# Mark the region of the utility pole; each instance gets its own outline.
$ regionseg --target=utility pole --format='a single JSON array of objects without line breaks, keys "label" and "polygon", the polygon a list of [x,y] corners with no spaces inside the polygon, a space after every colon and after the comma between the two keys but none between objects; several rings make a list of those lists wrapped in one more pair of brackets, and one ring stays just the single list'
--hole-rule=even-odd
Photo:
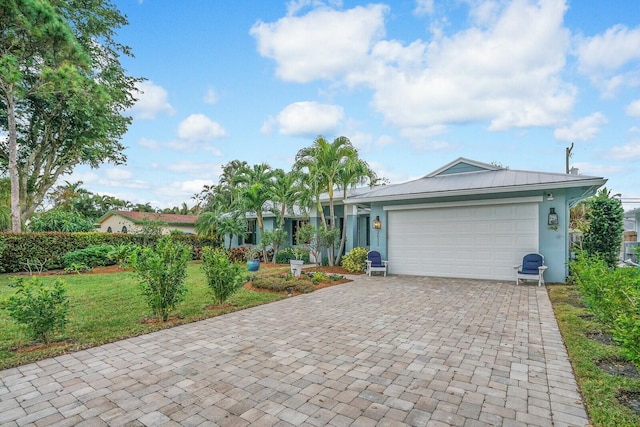
[{"label": "utility pole", "polygon": [[574,144],[572,141],[571,146],[572,147],[567,147],[566,150],[566,174],[568,174],[570,173],[570,169],[569,160],[572,154],[572,150],[574,146]]}]

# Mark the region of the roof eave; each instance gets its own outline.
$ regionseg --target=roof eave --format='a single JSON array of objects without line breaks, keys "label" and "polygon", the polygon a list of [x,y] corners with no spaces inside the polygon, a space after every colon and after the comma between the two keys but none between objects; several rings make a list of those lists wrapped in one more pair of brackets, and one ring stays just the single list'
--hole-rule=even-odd
[{"label": "roof eave", "polygon": [[496,194],[523,191],[537,191],[568,188],[589,187],[595,186],[597,188],[605,184],[607,180],[602,178],[595,178],[593,179],[570,182],[547,183],[543,184],[483,188],[479,189],[470,189],[421,193],[417,193],[387,196],[369,197],[348,199],[344,201],[345,204],[368,203],[374,202],[408,200],[425,199],[444,197],[449,197],[490,194]]}]

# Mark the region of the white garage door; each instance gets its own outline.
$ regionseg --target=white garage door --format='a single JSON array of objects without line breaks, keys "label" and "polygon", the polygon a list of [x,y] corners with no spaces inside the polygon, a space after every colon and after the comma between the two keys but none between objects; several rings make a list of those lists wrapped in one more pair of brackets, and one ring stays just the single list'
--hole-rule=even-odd
[{"label": "white garage door", "polygon": [[392,210],[388,211],[388,247],[389,269],[391,273],[400,274],[487,279],[512,280],[514,276],[513,266],[519,264],[524,254],[538,251],[538,207],[536,203],[507,204]]}]

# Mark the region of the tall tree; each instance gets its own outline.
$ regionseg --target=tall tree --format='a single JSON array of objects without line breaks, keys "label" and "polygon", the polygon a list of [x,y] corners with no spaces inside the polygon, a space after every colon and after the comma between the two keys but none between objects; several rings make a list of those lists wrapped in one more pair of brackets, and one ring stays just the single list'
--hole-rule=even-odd
[{"label": "tall tree", "polygon": [[[368,182],[372,185],[378,181],[377,174],[369,167],[368,163],[361,159],[357,158],[348,158],[344,163],[342,168],[338,172],[336,179],[336,184],[343,192],[343,202],[347,197],[347,193],[349,188],[359,185],[363,185]],[[347,223],[347,216],[346,205],[343,205],[344,213],[344,219],[342,227],[342,235],[340,245],[336,259],[336,264],[339,264],[346,243]]]},{"label": "tall tree", "polygon": [[584,237],[583,246],[588,254],[601,257],[610,267],[614,267],[619,258],[621,245],[623,240],[624,222],[624,211],[620,199],[611,196],[609,190],[602,188],[595,197],[588,199],[590,209],[587,213],[587,217],[589,221],[589,227]]},{"label": "tall tree", "polygon": [[[254,165],[242,167],[232,179],[232,183],[237,186],[239,206],[242,206],[246,212],[255,212],[257,221],[257,225],[262,235],[264,231],[263,213],[265,209],[271,209],[273,206],[267,206],[267,202],[271,200],[273,181],[274,183],[274,172],[270,165],[264,163]],[[263,255],[266,260],[266,252]]]},{"label": "tall tree", "polygon": [[274,202],[280,205],[278,220],[278,226],[281,230],[284,225],[285,213],[293,214],[293,209],[296,205],[300,206],[300,203],[303,198],[303,188],[301,182],[303,175],[294,170],[287,172],[281,169],[274,170],[274,180],[271,189],[271,197]]},{"label": "tall tree", "polygon": [[[357,159],[358,156],[357,151],[348,138],[342,136],[335,138],[331,144],[323,137],[319,135],[310,147],[306,147],[298,151],[296,158],[297,169],[305,171],[309,174],[311,181],[318,181],[318,189],[324,188],[328,192],[329,204],[329,220],[323,219],[324,226],[328,231],[331,236],[336,229],[336,225],[334,207],[334,192],[339,171],[343,168],[345,163],[349,160]],[[329,244],[328,253],[329,265],[334,265],[334,258],[335,244]]]},{"label": "tall tree", "polygon": [[29,218],[61,175],[70,172],[78,163],[96,167],[105,162],[122,163],[126,160],[120,140],[131,120],[121,114],[133,104],[136,79],[126,75],[119,61],[121,56],[130,54],[129,48],[114,41],[114,30],[126,24],[126,20],[114,6],[102,0],[61,0],[54,2],[31,0],[6,0],[0,11],[0,129],[5,129],[9,137],[0,144],[0,161],[7,167],[11,182],[11,208],[12,230],[21,231],[21,222]]}]

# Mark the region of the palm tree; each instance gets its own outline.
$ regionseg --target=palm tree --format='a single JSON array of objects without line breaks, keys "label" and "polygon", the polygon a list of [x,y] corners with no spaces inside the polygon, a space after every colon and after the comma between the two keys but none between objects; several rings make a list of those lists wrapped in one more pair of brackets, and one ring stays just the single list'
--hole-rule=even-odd
[{"label": "palm tree", "polygon": [[[336,228],[334,206],[334,190],[337,180],[339,171],[343,168],[346,162],[351,159],[357,159],[358,155],[357,151],[348,138],[341,136],[335,139],[331,144],[324,137],[318,136],[310,147],[306,147],[298,151],[296,158],[296,169],[307,171],[311,182],[317,182],[316,190],[320,190],[327,189],[329,200],[329,222],[324,218],[321,209],[319,209],[323,220],[323,225],[329,232],[333,232]],[[328,253],[329,265],[334,265],[334,245],[330,243]]]},{"label": "palm tree", "polygon": [[[339,170],[336,181],[337,187],[343,190],[343,202],[347,197],[347,192],[350,187],[354,187],[358,185],[363,185],[367,183],[373,184],[378,181],[377,174],[369,167],[368,163],[361,159],[357,158],[349,158],[343,165],[343,167]],[[344,217],[340,247],[337,254],[336,264],[339,264],[346,243],[347,219],[346,205],[343,205],[344,213]]]},{"label": "palm tree", "polygon": [[274,180],[271,189],[271,197],[273,202],[280,204],[278,220],[278,226],[281,230],[284,225],[284,217],[287,212],[293,214],[293,207],[301,202],[303,198],[303,189],[301,181],[303,177],[302,174],[294,170],[287,172],[281,169],[276,169],[274,172]]},{"label": "palm tree", "polygon": [[[237,172],[235,176],[231,177],[231,184],[236,186],[238,193],[237,204],[244,209],[240,211],[249,212],[256,212],[257,225],[262,235],[264,231],[263,213],[270,198],[274,179],[274,172],[270,165],[263,163],[257,165],[241,167]],[[263,255],[266,260],[266,251],[263,247]]]}]

